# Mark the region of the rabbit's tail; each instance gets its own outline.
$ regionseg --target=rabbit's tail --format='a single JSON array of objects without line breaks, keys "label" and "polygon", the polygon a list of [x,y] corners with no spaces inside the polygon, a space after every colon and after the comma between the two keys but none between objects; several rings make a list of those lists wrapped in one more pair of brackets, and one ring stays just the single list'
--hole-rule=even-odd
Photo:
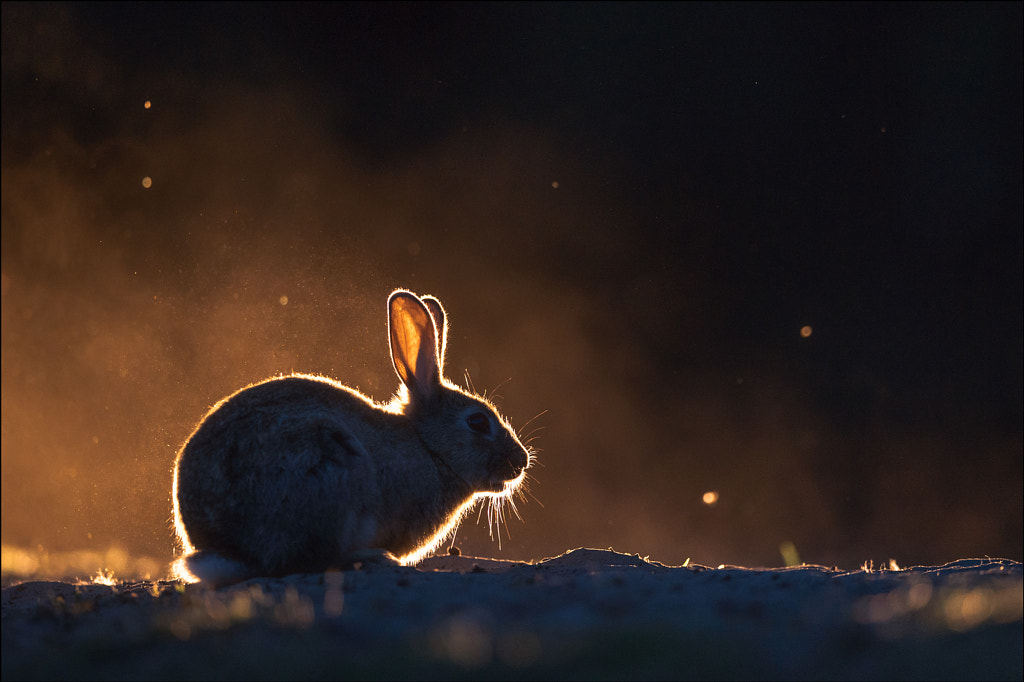
[{"label": "rabbit's tail", "polygon": [[243,564],[215,553],[207,551],[198,551],[178,559],[172,565],[172,576],[189,583],[201,582],[211,587],[216,587],[236,583],[251,577],[251,571]]}]

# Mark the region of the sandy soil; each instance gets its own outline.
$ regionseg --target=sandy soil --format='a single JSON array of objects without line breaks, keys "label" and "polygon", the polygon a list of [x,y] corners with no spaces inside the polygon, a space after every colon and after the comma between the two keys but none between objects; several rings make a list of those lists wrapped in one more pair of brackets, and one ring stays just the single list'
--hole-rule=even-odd
[{"label": "sandy soil", "polygon": [[414,568],[365,565],[349,571],[252,580],[215,591],[171,582],[139,582],[110,585],[31,581],[2,588],[2,679],[24,678],[124,679],[412,678],[871,679],[1022,679],[1022,564],[1011,560],[967,559],[938,567],[850,572],[816,566],[779,569],[672,567],[610,550],[579,549],[531,564],[467,557],[433,557]]}]

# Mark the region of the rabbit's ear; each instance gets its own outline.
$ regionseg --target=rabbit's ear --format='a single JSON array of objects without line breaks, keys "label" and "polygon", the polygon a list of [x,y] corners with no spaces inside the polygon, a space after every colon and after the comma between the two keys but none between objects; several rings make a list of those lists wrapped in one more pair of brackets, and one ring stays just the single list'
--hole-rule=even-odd
[{"label": "rabbit's ear", "polygon": [[434,319],[425,304],[413,294],[407,291],[397,290],[391,296],[388,302],[390,346],[394,367],[403,384],[417,397],[429,398],[440,384],[440,373],[437,338]]},{"label": "rabbit's ear", "polygon": [[440,373],[443,375],[446,352],[447,330],[447,318],[444,310],[440,302],[437,298],[428,295],[420,298],[429,310],[433,318],[437,334],[438,342],[438,365]]}]

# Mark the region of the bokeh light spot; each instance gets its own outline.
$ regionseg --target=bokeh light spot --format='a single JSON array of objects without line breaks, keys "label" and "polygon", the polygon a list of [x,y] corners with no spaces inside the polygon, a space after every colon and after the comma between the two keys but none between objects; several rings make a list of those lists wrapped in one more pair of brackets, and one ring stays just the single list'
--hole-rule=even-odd
[{"label": "bokeh light spot", "polygon": [[779,550],[787,567],[797,566],[802,564],[798,553],[794,543],[788,540],[780,543]]},{"label": "bokeh light spot", "polygon": [[151,177],[147,176],[142,179],[142,186],[147,189],[151,187],[152,183]]},{"label": "bokeh light spot", "polygon": [[810,337],[814,331],[810,325],[805,325],[800,329],[800,333],[801,337],[806,338]]},{"label": "bokeh light spot", "polygon": [[150,109],[151,107],[151,101],[147,100],[146,100],[144,104],[144,108],[146,109]]},{"label": "bokeh light spot", "polygon": [[282,295],[279,299],[279,302],[281,306],[286,306],[288,303],[288,298],[286,295]]},{"label": "bokeh light spot", "polygon": [[702,495],[702,500],[706,505],[711,506],[715,505],[718,501],[719,495],[717,491],[707,491]]}]

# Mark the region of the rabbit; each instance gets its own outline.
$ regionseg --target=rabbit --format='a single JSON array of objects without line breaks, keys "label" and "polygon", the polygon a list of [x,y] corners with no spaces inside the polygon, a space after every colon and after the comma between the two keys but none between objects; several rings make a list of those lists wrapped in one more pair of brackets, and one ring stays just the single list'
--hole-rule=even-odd
[{"label": "rabbit", "polygon": [[396,289],[387,303],[391,357],[401,385],[391,402],[380,405],[356,390],[325,377],[296,374],[268,379],[242,389],[217,403],[203,418],[176,456],[173,485],[174,525],[184,554],[171,569],[181,580],[221,586],[253,577],[318,572],[372,559],[414,565],[454,532],[462,516],[479,500],[489,497],[499,505],[519,487],[534,456],[488,399],[463,390],[442,376],[447,336],[447,315],[438,299]]}]

